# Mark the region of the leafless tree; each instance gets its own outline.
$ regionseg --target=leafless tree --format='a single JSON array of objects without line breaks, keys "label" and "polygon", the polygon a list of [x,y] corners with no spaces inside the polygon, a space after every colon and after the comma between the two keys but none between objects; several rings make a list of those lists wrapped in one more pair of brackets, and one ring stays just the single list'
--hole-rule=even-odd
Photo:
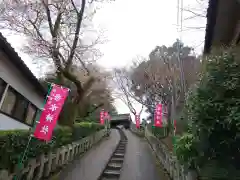
[{"label": "leafless tree", "polygon": [[115,98],[119,98],[129,109],[131,113],[135,115],[137,114],[141,115],[141,114],[143,110],[144,106],[142,103],[141,109],[138,113],[135,107],[134,109],[134,101],[141,103],[141,101],[138,101],[135,97],[131,89],[131,85],[130,78],[129,78],[127,70],[124,68],[120,68],[118,69],[114,69],[113,72],[113,76],[114,86],[116,86],[115,93]]},{"label": "leafless tree", "polygon": [[205,28],[205,26],[199,25],[188,26],[184,25],[189,23],[188,22],[192,21],[193,22],[192,20],[197,21],[201,21],[206,19],[208,4],[208,0],[196,0],[192,2],[191,1],[191,5],[184,5],[180,8],[183,14],[182,24],[183,23],[182,31],[193,30],[193,29],[198,30],[204,30]]},{"label": "leafless tree", "polygon": [[[11,1],[3,0],[1,2],[0,25],[2,29],[7,29],[27,38],[27,42],[23,48],[25,52],[35,58],[38,62],[44,60],[53,65],[57,75],[57,83],[64,84],[64,80],[67,79],[72,82],[73,82],[77,89],[77,93],[74,99],[74,104],[79,104],[83,97],[87,89],[89,89],[97,79],[86,67],[87,60],[86,56],[94,58],[101,56],[101,52],[97,49],[95,45],[100,43],[104,43],[101,34],[94,32],[91,22],[100,2],[93,0],[88,1],[84,0],[79,1],[75,0],[40,0],[36,1],[28,0],[15,0]],[[76,75],[72,71],[72,66],[77,66],[85,70],[87,81],[83,84]]]},{"label": "leafless tree", "polygon": [[[143,104],[148,108],[148,111],[152,113],[156,103],[162,102],[167,106],[168,114],[168,120],[175,118],[176,113],[181,111],[184,101],[184,92],[181,87],[181,80],[179,62],[177,56],[178,49],[177,46],[177,41],[171,47],[163,46],[156,46],[151,52],[148,59],[141,62],[137,65],[132,68],[128,78],[130,79],[131,85],[131,91],[134,92],[133,95],[138,100],[143,100]],[[189,87],[197,81],[200,67],[200,62],[198,58],[190,54],[192,47],[184,46],[182,43],[180,53],[183,60],[183,65],[186,89],[188,91]]]}]

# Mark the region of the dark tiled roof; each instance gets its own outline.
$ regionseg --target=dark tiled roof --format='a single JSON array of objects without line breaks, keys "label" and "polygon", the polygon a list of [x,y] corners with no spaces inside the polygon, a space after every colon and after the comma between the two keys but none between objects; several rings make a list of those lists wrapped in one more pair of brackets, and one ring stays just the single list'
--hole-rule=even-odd
[{"label": "dark tiled roof", "polygon": [[209,0],[209,5],[207,11],[207,17],[206,32],[205,37],[204,54],[205,54],[209,53],[212,45],[212,42],[214,34],[214,28],[216,23],[217,13],[218,6],[219,0]]},{"label": "dark tiled roof", "polygon": [[15,65],[17,69],[19,69],[24,76],[35,88],[36,92],[37,92],[41,95],[44,95],[44,97],[47,93],[46,89],[43,88],[43,87],[38,80],[30,70],[19,56],[12,46],[8,43],[5,37],[0,32],[0,44],[1,50],[3,50],[8,57],[11,62]]}]

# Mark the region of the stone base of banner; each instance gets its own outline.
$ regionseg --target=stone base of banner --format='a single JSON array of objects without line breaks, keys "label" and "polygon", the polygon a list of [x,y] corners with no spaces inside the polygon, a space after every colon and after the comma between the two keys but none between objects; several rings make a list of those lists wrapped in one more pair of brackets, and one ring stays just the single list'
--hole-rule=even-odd
[{"label": "stone base of banner", "polygon": [[[71,144],[62,147],[53,152],[49,152],[48,155],[42,155],[35,159],[30,159],[25,167],[21,170],[19,179],[34,180],[38,180],[51,176],[52,174],[60,169],[70,162],[76,157],[80,156],[90,149],[93,145],[95,145],[101,141],[106,135],[107,132],[104,130],[102,130],[90,136],[84,138]],[[11,173],[10,173],[6,170],[0,170],[0,180],[12,180],[17,172]]]}]

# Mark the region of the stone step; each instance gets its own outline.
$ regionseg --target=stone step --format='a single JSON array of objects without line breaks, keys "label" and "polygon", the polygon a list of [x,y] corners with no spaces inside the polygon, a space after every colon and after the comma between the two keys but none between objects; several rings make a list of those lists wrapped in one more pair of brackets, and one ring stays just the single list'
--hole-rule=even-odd
[{"label": "stone step", "polygon": [[120,176],[120,171],[118,170],[110,170],[106,169],[103,173],[102,177],[105,178],[119,178]]},{"label": "stone step", "polygon": [[107,165],[107,169],[110,170],[120,170],[122,168],[122,164],[120,163],[110,163]]},{"label": "stone step", "polygon": [[120,145],[116,148],[119,149],[125,149],[127,147],[124,145]]},{"label": "stone step", "polygon": [[113,155],[113,157],[120,157],[118,158],[124,157],[125,154],[123,153],[116,153],[116,151]]},{"label": "stone step", "polygon": [[112,177],[113,178],[109,177],[104,177],[100,179],[103,180],[118,180],[120,178]]},{"label": "stone step", "polygon": [[114,152],[117,154],[125,154],[125,151],[121,150],[118,150]]},{"label": "stone step", "polygon": [[124,160],[124,158],[114,157],[112,159],[111,157],[110,163],[122,163]]}]

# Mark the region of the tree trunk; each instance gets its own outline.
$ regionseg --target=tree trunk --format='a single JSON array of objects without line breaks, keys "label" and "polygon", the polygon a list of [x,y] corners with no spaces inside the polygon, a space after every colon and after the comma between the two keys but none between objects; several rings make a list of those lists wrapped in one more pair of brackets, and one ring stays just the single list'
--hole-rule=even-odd
[{"label": "tree trunk", "polygon": [[70,113],[69,116],[70,114],[69,121],[69,126],[71,127],[73,126],[78,115],[78,111],[80,106],[80,103],[83,97],[84,97],[84,93],[82,89],[80,90],[78,89],[77,93],[78,91],[78,93],[76,97],[75,97],[73,101],[73,105],[69,113]]},{"label": "tree trunk", "polygon": [[72,101],[67,101],[65,104],[60,116],[59,123],[60,124],[66,126],[73,127],[73,126],[78,115],[78,112],[80,104],[81,98],[79,98],[82,97],[84,93],[82,91],[82,95],[81,93],[79,97],[79,95],[79,94],[76,95]]},{"label": "tree trunk", "polygon": [[71,116],[69,120],[69,125],[72,127],[73,126],[78,115],[78,112],[81,100],[83,99],[85,94],[87,91],[92,85],[95,81],[96,80],[92,77],[90,77],[88,81],[85,83],[83,87],[77,89],[77,95],[74,99],[73,104],[73,106],[71,110]]},{"label": "tree trunk", "polygon": [[57,70],[56,73],[57,75],[55,83],[59,85],[64,85],[64,80],[62,79],[64,79],[62,74],[63,73]]}]

